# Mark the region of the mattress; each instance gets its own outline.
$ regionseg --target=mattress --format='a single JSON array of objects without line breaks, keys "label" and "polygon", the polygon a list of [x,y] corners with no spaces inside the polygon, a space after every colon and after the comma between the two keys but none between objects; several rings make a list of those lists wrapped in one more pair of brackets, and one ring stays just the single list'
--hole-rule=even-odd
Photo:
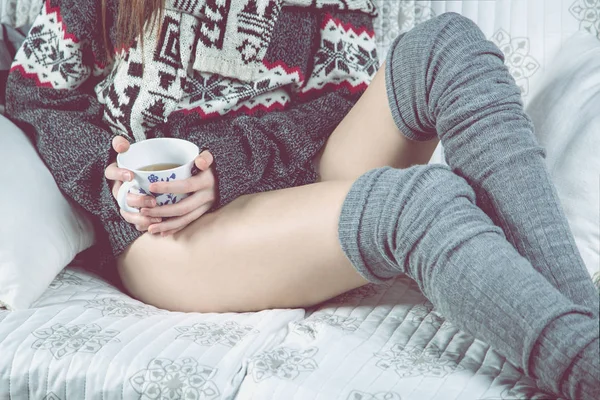
[{"label": "mattress", "polygon": [[536,390],[532,382],[485,344],[458,330],[434,310],[413,281],[402,277],[387,285],[368,285],[342,295],[312,309],[285,309],[248,313],[201,314],[168,312],[140,303],[80,266],[71,266],[63,271],[31,309],[22,311],[0,311],[0,400],[165,399],[319,399],[386,400],[550,398]]}]

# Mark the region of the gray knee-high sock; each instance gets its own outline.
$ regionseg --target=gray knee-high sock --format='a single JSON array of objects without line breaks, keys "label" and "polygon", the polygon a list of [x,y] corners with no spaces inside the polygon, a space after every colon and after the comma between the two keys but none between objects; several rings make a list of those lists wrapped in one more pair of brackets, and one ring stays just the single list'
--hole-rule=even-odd
[{"label": "gray knee-high sock", "polygon": [[396,41],[387,60],[386,80],[389,102],[394,119],[402,133],[415,140],[428,140],[438,135],[444,147],[448,163],[455,173],[465,178],[475,190],[478,204],[504,232],[511,243],[556,288],[575,303],[587,306],[598,312],[599,298],[577,248],[544,161],[545,153],[536,141],[531,121],[523,110],[519,89],[503,63],[503,54],[494,44],[486,40],[479,28],[470,20],[457,14],[448,13],[421,24]]},{"label": "gray knee-high sock", "polygon": [[567,299],[524,259],[505,238],[502,232],[475,203],[475,194],[465,180],[442,166],[419,166],[404,170],[387,168],[371,171],[355,182],[344,203],[339,222],[339,238],[344,252],[360,273],[369,280],[376,282],[404,273],[416,281],[423,292],[448,319],[476,337],[485,341],[539,382],[541,388],[576,400],[600,398],[598,316],[589,309]]}]

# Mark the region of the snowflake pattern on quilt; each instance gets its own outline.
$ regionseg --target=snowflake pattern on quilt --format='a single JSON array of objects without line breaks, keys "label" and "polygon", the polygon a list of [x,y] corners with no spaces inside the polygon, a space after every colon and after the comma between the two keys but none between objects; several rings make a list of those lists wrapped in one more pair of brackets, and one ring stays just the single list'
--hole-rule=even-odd
[{"label": "snowflake pattern on quilt", "polygon": [[529,38],[523,37],[512,38],[505,30],[501,29],[494,34],[490,40],[496,44],[504,54],[505,58],[505,63],[521,91],[522,96],[527,96],[529,92],[529,80],[540,68],[540,64],[530,55],[530,42]]},{"label": "snowflake pattern on quilt", "polygon": [[426,317],[422,322],[430,325],[439,332],[459,331],[452,323],[448,321],[440,314],[434,309]]},{"label": "snowflake pattern on quilt", "polygon": [[164,358],[156,358],[149,362],[146,369],[142,369],[133,375],[129,381],[134,389],[140,396],[140,400],[177,400],[181,399],[190,400],[209,400],[219,398],[220,394],[219,388],[212,380],[217,372],[216,368],[200,364],[192,358],[185,358],[173,360]]},{"label": "snowflake pattern on quilt", "polygon": [[32,344],[32,349],[37,350],[49,350],[55,358],[59,360],[69,355],[77,353],[96,353],[102,348],[109,343],[120,342],[116,337],[120,332],[116,330],[108,329],[103,330],[98,324],[80,325],[68,325],[56,324],[49,328],[37,330],[31,334],[39,339]]},{"label": "snowflake pattern on quilt", "polygon": [[389,285],[383,284],[373,284],[371,283],[352,290],[346,292],[341,294],[330,300],[331,303],[339,304],[350,303],[360,301],[366,298],[372,297],[389,288]]},{"label": "snowflake pattern on quilt", "polygon": [[600,0],[576,0],[569,9],[570,13],[580,22],[580,30],[588,32],[595,35],[600,40]]},{"label": "snowflake pattern on quilt", "polygon": [[287,380],[292,380],[299,376],[301,372],[314,371],[319,367],[314,358],[319,348],[313,347],[300,351],[285,347],[280,347],[275,349],[258,354],[251,359],[248,366],[248,371],[256,383],[271,377],[276,377]]},{"label": "snowflake pattern on quilt", "polygon": [[449,322],[445,320],[445,318],[435,310],[433,304],[427,301],[412,307],[406,318],[406,320],[416,325],[423,325],[432,327],[436,332],[446,332],[459,330]]},{"label": "snowflake pattern on quilt", "polygon": [[59,396],[52,392],[50,392],[41,400],[61,400],[61,398]]},{"label": "snowflake pattern on quilt", "polygon": [[52,8],[47,0],[44,7],[16,55],[11,70],[19,69],[23,75],[34,77],[38,80],[40,86],[51,87],[55,89],[76,89],[91,75],[91,68],[83,64],[82,44],[73,36],[67,33],[58,10]]},{"label": "snowflake pattern on quilt", "polygon": [[384,370],[392,369],[402,378],[420,376],[442,378],[456,371],[464,370],[464,366],[458,365],[456,361],[461,355],[443,352],[433,345],[424,349],[410,346],[404,347],[397,343],[392,346],[391,349],[385,352],[376,353],[375,356],[380,359],[375,365]]},{"label": "snowflake pattern on quilt", "polygon": [[401,400],[401,396],[394,392],[379,392],[374,394],[360,391],[354,389],[349,395],[346,400]]},{"label": "snowflake pattern on quilt", "polygon": [[126,317],[130,316],[142,318],[165,313],[166,311],[157,309],[153,307],[141,304],[125,301],[121,299],[112,297],[103,298],[87,301],[84,307],[90,309],[96,309],[101,311],[103,316],[108,317]]},{"label": "snowflake pattern on quilt", "polygon": [[430,313],[434,306],[429,302],[424,302],[424,303],[413,306],[408,314],[407,319],[411,322],[417,324],[421,324],[426,318]]},{"label": "snowflake pattern on quilt", "polygon": [[356,317],[347,317],[339,315],[318,313],[312,315],[308,318],[299,322],[294,323],[293,330],[298,333],[307,335],[314,339],[318,333],[320,325],[326,325],[348,332],[353,332],[357,330],[359,326]]},{"label": "snowflake pattern on quilt", "polygon": [[345,85],[353,92],[365,89],[377,70],[379,65],[375,41],[373,32],[365,29],[351,26],[346,26],[339,20],[328,14],[321,29],[321,44],[314,57],[314,66],[312,72],[305,85],[300,92],[304,94],[317,90],[322,90],[328,85]]},{"label": "snowflake pattern on quilt", "polygon": [[203,322],[188,326],[183,326],[174,328],[181,334],[175,339],[184,339],[191,340],[200,345],[205,346],[211,346],[219,344],[229,347],[233,347],[245,338],[248,334],[256,334],[260,332],[252,326],[241,325],[234,321],[229,321],[222,323]]},{"label": "snowflake pattern on quilt", "polygon": [[49,286],[49,288],[54,290],[59,289],[65,286],[81,286],[84,281],[74,273],[65,269],[63,269],[56,277],[53,281]]}]

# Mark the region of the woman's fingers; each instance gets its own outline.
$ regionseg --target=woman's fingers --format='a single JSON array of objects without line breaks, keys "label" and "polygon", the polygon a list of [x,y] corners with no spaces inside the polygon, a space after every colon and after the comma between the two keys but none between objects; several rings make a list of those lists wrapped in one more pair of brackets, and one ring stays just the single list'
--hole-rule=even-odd
[{"label": "woman's fingers", "polygon": [[179,232],[185,228],[186,227],[180,227],[180,228],[165,232],[161,232],[160,234],[162,238],[163,237],[171,236]]},{"label": "woman's fingers", "polygon": [[152,208],[156,206],[156,201],[153,197],[145,195],[138,195],[130,193],[127,196],[127,203],[130,207],[141,208],[145,207],[146,208]]},{"label": "woman's fingers", "polygon": [[211,186],[214,179],[214,174],[200,172],[199,174],[183,180],[175,180],[168,182],[160,182],[152,183],[149,188],[151,192],[156,193],[193,193]]},{"label": "woman's fingers", "polygon": [[188,225],[192,222],[199,218],[210,209],[210,204],[206,204],[194,210],[190,213],[179,217],[171,218],[161,223],[155,224],[151,224],[147,230],[152,234],[156,234],[164,232],[169,232],[175,230],[182,229]]},{"label": "woman's fingers", "polygon": [[112,146],[114,150],[118,153],[121,153],[125,152],[129,149],[130,145],[128,141],[124,137],[120,136],[115,136],[112,141]]},{"label": "woman's fingers", "polygon": [[114,181],[112,188],[112,193],[114,198],[116,199],[119,190],[123,181],[131,181],[133,178],[133,173],[130,171],[122,168],[118,168],[116,163],[111,163],[105,170],[105,176],[107,180]]},{"label": "woman's fingers", "polygon": [[132,213],[120,210],[121,215],[124,219],[126,221],[131,224],[135,225],[138,230],[142,232],[146,232],[151,224],[157,224],[162,222],[162,218],[155,218],[147,217],[143,216],[138,213]]},{"label": "woman's fingers", "polygon": [[105,175],[106,179],[116,181],[131,181],[133,178],[133,173],[128,170],[123,168],[119,168],[116,163],[111,163],[105,170]]},{"label": "woman's fingers", "polygon": [[113,186],[112,189],[112,193],[114,198],[117,199],[118,196],[118,192],[121,186],[122,186],[122,182],[120,181],[115,181]]},{"label": "woman's fingers", "polygon": [[214,158],[211,153],[207,150],[205,150],[195,159],[195,163],[196,167],[200,169],[201,171],[205,171],[208,170],[214,161]]},{"label": "woman's fingers", "polygon": [[209,191],[199,191],[194,193],[190,196],[175,204],[171,204],[158,207],[150,208],[145,207],[140,210],[140,213],[145,216],[152,217],[176,217],[183,216],[190,213],[195,209],[208,203],[211,205],[214,200],[214,195]]}]

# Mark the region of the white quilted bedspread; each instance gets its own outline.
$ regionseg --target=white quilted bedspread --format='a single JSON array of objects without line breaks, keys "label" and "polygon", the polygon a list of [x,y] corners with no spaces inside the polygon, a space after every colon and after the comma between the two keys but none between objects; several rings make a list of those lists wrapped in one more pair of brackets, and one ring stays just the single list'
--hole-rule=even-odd
[{"label": "white quilted bedspread", "polygon": [[70,267],[61,274],[31,310],[10,312],[0,310],[0,399],[22,400],[221,399],[341,399],[345,400],[512,399],[548,399],[547,395],[537,392],[532,383],[486,345],[459,331],[435,312],[412,281],[401,277],[391,285],[368,285],[334,299],[313,310],[293,309],[271,310],[256,313],[226,314],[172,313],[142,304],[82,268]]}]

